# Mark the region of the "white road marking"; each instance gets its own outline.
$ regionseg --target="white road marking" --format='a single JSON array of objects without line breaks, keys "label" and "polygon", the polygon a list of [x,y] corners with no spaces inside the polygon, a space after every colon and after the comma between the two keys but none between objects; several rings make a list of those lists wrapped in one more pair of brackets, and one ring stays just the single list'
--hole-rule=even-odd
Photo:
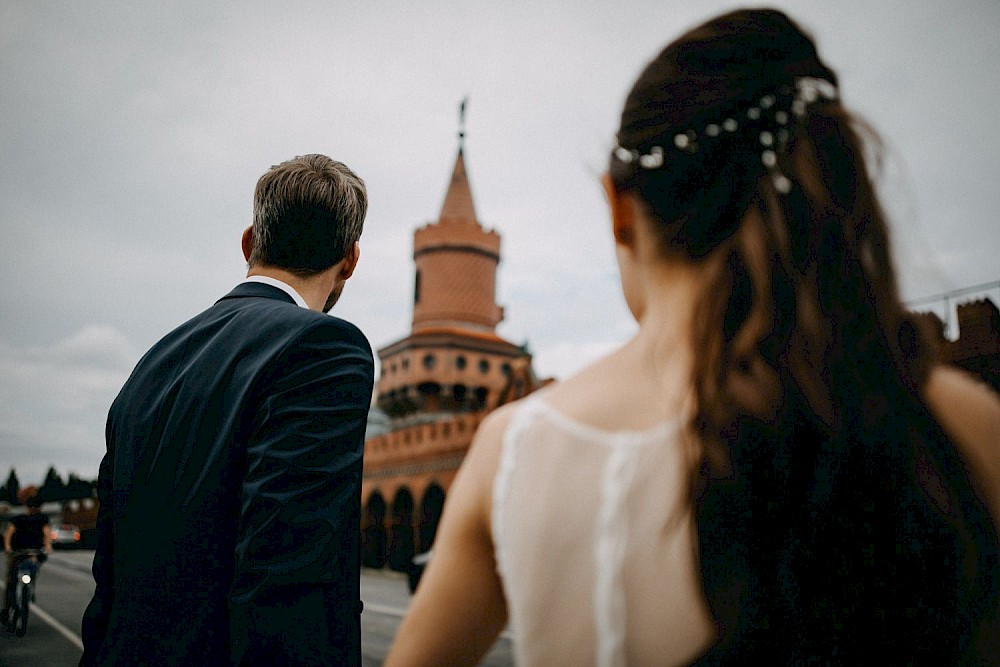
[{"label": "white road marking", "polygon": [[74,645],[82,651],[84,648],[81,637],[67,628],[58,621],[36,605],[33,605],[29,613],[35,615],[39,618],[47,623]]},{"label": "white road marking", "polygon": [[364,605],[363,612],[371,611],[377,613],[393,616],[401,618],[405,615],[405,610],[378,604],[365,602]]},{"label": "white road marking", "polygon": [[[37,605],[32,605],[29,614],[29,620],[32,614],[36,616],[48,624],[60,634],[82,651],[84,648],[81,637],[70,630],[50,615]],[[0,581],[0,590],[5,590],[5,585]]]}]

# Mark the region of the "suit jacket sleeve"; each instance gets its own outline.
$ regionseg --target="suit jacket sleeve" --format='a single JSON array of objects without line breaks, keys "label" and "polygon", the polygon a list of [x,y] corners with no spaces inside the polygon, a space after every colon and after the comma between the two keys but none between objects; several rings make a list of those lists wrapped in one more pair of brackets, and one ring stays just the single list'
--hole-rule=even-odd
[{"label": "suit jacket sleeve", "polygon": [[111,609],[114,581],[114,546],[112,486],[113,482],[112,429],[110,415],[106,431],[107,451],[100,464],[98,482],[98,498],[99,504],[97,522],[98,542],[93,561],[92,570],[96,585],[94,595],[85,612],[82,621],[82,638],[84,645],[84,653],[80,662],[81,667],[92,664],[106,634]]},{"label": "suit jacket sleeve", "polygon": [[373,356],[366,340],[354,327],[334,318],[322,320],[284,350],[274,364],[274,372],[261,400],[247,453],[237,540],[235,572],[230,595],[230,635],[236,664],[323,664],[323,652],[329,644],[357,644],[359,638],[335,636],[357,633],[343,628],[358,627],[358,522],[364,437],[374,380]]}]

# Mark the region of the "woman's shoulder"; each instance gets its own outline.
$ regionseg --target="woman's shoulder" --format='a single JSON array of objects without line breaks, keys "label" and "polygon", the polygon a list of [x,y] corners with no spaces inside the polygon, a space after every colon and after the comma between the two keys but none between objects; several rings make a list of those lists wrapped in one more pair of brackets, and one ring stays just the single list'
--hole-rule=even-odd
[{"label": "woman's shoulder", "polygon": [[604,432],[646,431],[681,419],[690,396],[690,384],[685,365],[676,365],[654,370],[631,346],[625,346],[594,362],[567,379],[546,389],[544,397],[546,404],[558,413],[578,423]]},{"label": "woman's shoulder", "polygon": [[530,396],[498,407],[485,416],[476,431],[472,444],[473,448],[490,450],[490,458],[496,458],[499,454],[499,449],[504,434],[507,429],[514,414],[529,400],[534,400]]},{"label": "woman's shoulder", "polygon": [[977,482],[986,495],[996,520],[1000,524],[1000,396],[984,383],[957,368],[940,365],[932,370],[924,387],[925,398],[932,413],[958,448]]},{"label": "woman's shoulder", "polygon": [[473,439],[466,465],[484,482],[496,474],[506,438],[512,427],[516,431],[519,424],[529,424],[533,415],[543,414],[550,416],[548,422],[574,426],[571,433],[651,433],[666,425],[673,428],[680,416],[679,402],[662,383],[654,387],[638,371],[638,363],[626,348],[620,348],[578,371],[567,379],[553,383],[524,398],[499,407],[487,415],[480,424]]},{"label": "woman's shoulder", "polygon": [[963,371],[953,367],[940,365],[931,370],[925,388],[925,395],[930,408],[952,438],[971,446],[991,445],[995,450],[994,454],[1000,456],[1000,449],[996,449],[997,439],[1000,435],[1000,396],[984,383]]},{"label": "woman's shoulder", "polygon": [[501,406],[486,415],[480,423],[473,437],[468,454],[462,466],[466,475],[473,476],[479,480],[479,486],[484,488],[490,484],[496,472],[501,453],[503,438],[513,416],[528,400],[532,400],[530,396]]}]

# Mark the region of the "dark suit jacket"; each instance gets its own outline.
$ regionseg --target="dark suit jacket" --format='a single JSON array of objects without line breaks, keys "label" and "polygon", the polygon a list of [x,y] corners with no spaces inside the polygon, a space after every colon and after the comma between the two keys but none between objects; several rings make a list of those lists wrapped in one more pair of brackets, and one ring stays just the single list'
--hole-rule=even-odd
[{"label": "dark suit jacket", "polygon": [[373,358],[369,344],[359,329],[340,319],[301,308],[279,288],[245,282],[208,309],[167,335],[142,358],[110,409],[106,430],[107,450],[99,474],[99,543],[93,565],[97,589],[83,619],[84,665],[347,665],[360,663],[359,594],[359,517],[363,443],[373,384]]}]

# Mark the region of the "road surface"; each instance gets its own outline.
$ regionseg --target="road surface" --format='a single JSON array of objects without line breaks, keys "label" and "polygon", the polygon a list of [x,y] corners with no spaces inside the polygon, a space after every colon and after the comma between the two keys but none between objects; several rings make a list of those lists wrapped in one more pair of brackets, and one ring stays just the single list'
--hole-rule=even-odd
[{"label": "road surface", "polygon": [[[68,667],[77,665],[82,653],[82,643],[80,639],[80,619],[95,589],[90,570],[93,551],[56,551],[42,567],[36,589],[36,603],[32,607],[26,636],[22,638],[0,628],[0,667]],[[382,664],[392,639],[409,602],[409,597],[405,577],[399,573],[365,570],[362,575],[362,598],[365,608],[362,618],[362,637],[363,667],[377,667]],[[513,664],[509,639],[503,636],[482,663],[489,667],[506,667]],[[0,574],[0,587],[4,580]],[[5,573],[5,563],[0,568]]]}]

